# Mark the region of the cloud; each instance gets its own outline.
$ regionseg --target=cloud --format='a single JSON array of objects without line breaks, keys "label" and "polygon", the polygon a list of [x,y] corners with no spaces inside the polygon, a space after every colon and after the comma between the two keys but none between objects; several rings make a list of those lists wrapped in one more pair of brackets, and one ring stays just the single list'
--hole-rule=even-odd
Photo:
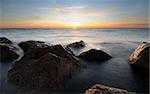
[{"label": "cloud", "polygon": [[60,8],[51,8],[53,9],[49,9],[52,10],[53,12],[62,13],[68,13],[72,11],[70,9]]},{"label": "cloud", "polygon": [[69,7],[66,7],[66,9],[83,9],[87,7],[88,6],[73,6]]},{"label": "cloud", "polygon": [[57,15],[57,14],[60,15],[58,14],[66,15],[74,17],[87,17],[91,16],[89,17],[93,16],[97,16],[101,15],[101,13],[96,11],[86,11],[90,8],[86,5],[77,5],[77,6],[63,7],[51,7],[39,8],[45,10],[50,11],[50,13],[53,13]]},{"label": "cloud", "polygon": [[84,9],[88,6],[84,5],[79,5],[77,6],[64,7],[49,7],[39,8],[45,10],[50,10],[51,12],[60,13],[69,13],[76,10]]},{"label": "cloud", "polygon": [[77,16],[84,17],[87,16],[85,17],[94,16],[100,16],[101,14],[102,13],[94,12],[76,12],[78,13],[73,13],[70,15]]}]

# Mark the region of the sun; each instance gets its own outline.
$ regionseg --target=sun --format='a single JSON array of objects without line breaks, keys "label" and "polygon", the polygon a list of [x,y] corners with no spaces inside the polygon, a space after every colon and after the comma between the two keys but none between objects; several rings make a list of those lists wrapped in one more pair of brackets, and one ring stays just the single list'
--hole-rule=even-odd
[{"label": "sun", "polygon": [[73,23],[69,25],[74,29],[76,29],[80,27],[82,25],[79,23]]},{"label": "sun", "polygon": [[77,22],[71,22],[64,25],[69,28],[76,29],[81,27],[81,23]]},{"label": "sun", "polygon": [[77,29],[76,25],[75,27],[74,25],[73,29]]}]

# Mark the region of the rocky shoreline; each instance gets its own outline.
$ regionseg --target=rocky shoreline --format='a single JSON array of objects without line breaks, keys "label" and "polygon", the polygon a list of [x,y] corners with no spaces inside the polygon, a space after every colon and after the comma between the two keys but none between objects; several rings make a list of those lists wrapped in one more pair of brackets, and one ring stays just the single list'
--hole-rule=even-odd
[{"label": "rocky shoreline", "polygon": [[[18,44],[20,48],[24,51],[24,56],[19,60],[14,63],[12,67],[8,72],[8,78],[9,82],[14,84],[18,86],[27,87],[36,89],[43,88],[49,88],[52,90],[56,90],[63,87],[63,86],[68,79],[73,75],[74,75],[74,71],[83,68],[82,63],[81,65],[80,60],[91,61],[95,61],[102,62],[110,59],[114,57],[111,55],[101,50],[93,49],[90,50],[82,53],[78,56],[75,56],[71,49],[71,48],[76,49],[81,49],[85,47],[86,43],[83,42],[85,41],[81,41],[70,44],[65,47],[61,45],[51,45],[42,41],[35,41],[31,40],[33,41],[25,41]],[[129,61],[131,62],[131,66],[139,68],[138,69],[138,71],[140,71],[144,73],[145,71],[149,71],[149,52],[150,44],[145,42],[144,42],[139,45],[139,46],[129,57]],[[12,48],[11,43],[13,43],[12,41],[4,37],[0,38],[1,62],[2,60],[4,64],[6,60],[7,61],[11,61],[16,60],[19,56]],[[129,92],[125,90],[121,89],[116,89],[114,88],[101,85],[94,85],[91,89],[86,91],[85,94],[134,94],[133,92]],[[97,87],[99,88],[94,88]]]}]

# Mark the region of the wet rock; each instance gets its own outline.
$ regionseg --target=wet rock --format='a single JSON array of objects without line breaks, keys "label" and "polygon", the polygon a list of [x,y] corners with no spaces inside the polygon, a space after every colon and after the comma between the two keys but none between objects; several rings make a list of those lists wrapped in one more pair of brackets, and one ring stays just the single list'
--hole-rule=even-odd
[{"label": "wet rock", "polygon": [[130,64],[134,67],[136,67],[146,71],[149,71],[149,60],[150,56],[149,58],[150,43],[144,42],[140,44],[136,50],[135,48],[135,51],[131,54],[129,58]]},{"label": "wet rock", "polygon": [[85,45],[84,41],[81,40],[81,41],[70,44],[66,47],[70,47],[75,48],[77,49],[85,47]]},{"label": "wet rock", "polygon": [[127,91],[127,90],[115,88],[102,85],[98,84],[95,85],[90,88],[91,89],[86,90],[84,94],[135,94],[137,93]]},{"label": "wet rock", "polygon": [[5,37],[0,37],[0,43],[3,44],[11,44],[13,42],[11,41]]},{"label": "wet rock", "polygon": [[11,61],[16,59],[20,56],[17,54],[9,48],[9,46],[4,44],[0,44],[0,61],[5,62]]},{"label": "wet rock", "polygon": [[72,49],[77,50],[82,48],[86,46],[85,45],[84,41],[80,40],[82,41],[72,43],[72,44],[67,45],[65,49],[70,53],[75,56],[75,55],[72,50]]},{"label": "wet rock", "polygon": [[8,73],[8,77],[9,81],[17,85],[25,86],[33,88],[44,88],[57,89],[61,87],[62,87],[65,82],[72,74],[76,69],[80,67],[80,65],[79,61],[70,54],[60,45],[56,45],[52,46],[42,46],[30,47],[21,60],[17,61],[9,71]]},{"label": "wet rock", "polygon": [[27,52],[28,48],[33,47],[37,47],[42,46],[40,47],[47,46],[49,45],[46,45],[46,43],[42,41],[35,41],[31,40],[29,41],[22,42],[18,44],[22,49],[24,52]]},{"label": "wet rock", "polygon": [[30,58],[33,59],[37,59],[45,54],[49,52],[57,55],[58,56],[65,58],[68,58],[73,61],[76,62],[78,61],[77,58],[72,55],[65,50],[64,47],[63,47],[60,45],[49,46],[45,45],[46,46],[39,46],[35,47],[33,46],[29,48],[25,55]]},{"label": "wet rock", "polygon": [[65,49],[72,55],[75,56],[75,55],[71,49],[70,49],[67,45]]},{"label": "wet rock", "polygon": [[79,58],[81,58],[85,60],[92,61],[99,61],[100,62],[105,61],[111,58],[111,56],[103,51],[101,50],[91,49],[91,50],[84,52],[79,55]]}]

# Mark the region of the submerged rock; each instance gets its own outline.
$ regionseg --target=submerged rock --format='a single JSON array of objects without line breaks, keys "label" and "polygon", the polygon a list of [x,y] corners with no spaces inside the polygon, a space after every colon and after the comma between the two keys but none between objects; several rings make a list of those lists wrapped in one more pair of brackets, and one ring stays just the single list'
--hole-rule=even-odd
[{"label": "submerged rock", "polygon": [[110,56],[110,55],[101,50],[91,49],[91,50],[84,52],[79,55],[79,58],[81,58],[85,60],[92,61],[99,61],[100,62],[105,61],[113,57]]},{"label": "submerged rock", "polygon": [[73,49],[77,50],[82,48],[86,46],[85,45],[84,41],[80,40],[82,41],[72,43],[72,44],[67,45],[65,49],[73,55],[75,56],[75,55],[72,50]]},{"label": "submerged rock", "polygon": [[5,62],[11,61],[16,59],[20,56],[14,52],[14,51],[10,49],[8,45],[2,44],[0,44],[0,61]]},{"label": "submerged rock", "polygon": [[3,44],[3,43],[6,44],[11,44],[13,42],[11,41],[5,37],[0,37],[0,43]]},{"label": "submerged rock", "polygon": [[46,45],[46,43],[42,41],[35,41],[31,40],[29,41],[22,42],[18,44],[22,49],[24,52],[27,52],[28,48],[33,47],[37,47],[42,46],[40,47],[47,46],[49,45]]},{"label": "submerged rock", "polygon": [[149,58],[150,43],[144,42],[140,44],[136,50],[135,48],[135,51],[131,54],[129,58],[130,64],[134,66],[142,69],[148,71],[149,69],[149,60],[150,56]]},{"label": "submerged rock", "polygon": [[8,73],[8,77],[9,81],[16,84],[16,85],[20,85],[29,87],[34,88],[44,88],[57,89],[62,86],[65,81],[66,80],[70,77],[75,70],[80,67],[80,64],[78,60],[69,53],[60,45],[56,45],[52,46],[42,46],[30,47],[21,60],[17,61],[12,68],[13,69],[10,69]]},{"label": "submerged rock", "polygon": [[81,40],[81,41],[70,44],[66,47],[70,47],[75,48],[77,49],[85,47],[85,45],[84,41]]},{"label": "submerged rock", "polygon": [[90,88],[91,89],[86,90],[84,94],[135,94],[137,93],[127,91],[127,90],[115,88],[102,85],[98,84],[95,85]]}]

